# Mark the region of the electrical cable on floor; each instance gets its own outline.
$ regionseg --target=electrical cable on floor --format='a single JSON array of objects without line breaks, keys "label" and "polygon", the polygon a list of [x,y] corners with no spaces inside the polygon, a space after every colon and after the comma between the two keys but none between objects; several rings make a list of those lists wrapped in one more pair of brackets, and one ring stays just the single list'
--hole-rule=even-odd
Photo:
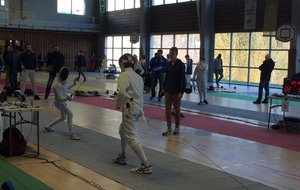
[{"label": "electrical cable on floor", "polygon": [[[100,190],[107,190],[100,185],[95,183],[96,182],[90,181],[88,180],[79,175],[73,173],[65,168],[61,166],[58,166],[55,162],[57,161],[49,161],[48,159],[44,158],[37,157],[36,155],[31,155],[31,156],[27,154],[28,155],[24,155],[23,157],[39,159],[40,160],[44,160],[46,164],[47,163],[50,163],[54,165],[56,167],[62,170],[83,181]],[[43,103],[44,104],[37,104],[34,106],[41,106],[45,104],[49,101],[55,100],[54,99],[53,97],[52,99],[48,99],[48,101]],[[31,126],[30,131],[26,138],[27,142],[32,130],[32,123]],[[83,82],[76,88],[76,91],[75,89],[74,93],[82,86]],[[31,117],[33,117],[33,113],[32,112]]]},{"label": "electrical cable on floor", "polygon": [[[211,159],[205,154],[200,150],[198,149],[189,142],[179,134],[178,136],[183,140],[191,147],[198,152],[208,160],[214,165],[229,176],[243,187],[248,190],[250,189],[247,187],[235,177],[231,174],[224,170],[224,169]],[[156,117],[151,113],[153,112],[147,111],[151,114],[152,114],[153,118],[154,118]],[[160,122],[165,126],[166,126],[163,122],[157,119],[155,120],[158,120]],[[153,127],[152,125],[149,126]],[[145,108],[144,109],[145,111]],[[169,142],[169,139],[168,140]]]},{"label": "electrical cable on floor", "polygon": [[44,158],[38,157],[35,155],[23,155],[23,157],[30,158],[34,158],[40,160],[44,160],[45,162],[43,163],[48,163],[52,164],[56,167],[65,172],[66,172],[71,175],[83,181],[100,190],[106,190],[105,188],[100,185],[95,183],[95,182],[88,180],[87,179],[82,177],[83,176],[78,175],[63,167],[56,164],[57,161],[58,161],[60,160],[55,161],[49,161],[48,159]]}]

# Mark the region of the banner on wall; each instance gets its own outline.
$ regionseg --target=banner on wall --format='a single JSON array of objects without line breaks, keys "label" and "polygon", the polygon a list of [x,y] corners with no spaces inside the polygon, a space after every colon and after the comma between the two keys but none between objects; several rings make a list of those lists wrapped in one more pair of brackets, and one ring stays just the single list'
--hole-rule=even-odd
[{"label": "banner on wall", "polygon": [[256,6],[257,2],[256,1],[258,0],[245,0],[245,4],[244,27],[245,30],[252,30],[256,29]]},{"label": "banner on wall", "polygon": [[264,30],[264,36],[275,36],[276,34],[277,19],[278,5],[278,0],[266,0],[265,8],[264,23],[263,32]]}]

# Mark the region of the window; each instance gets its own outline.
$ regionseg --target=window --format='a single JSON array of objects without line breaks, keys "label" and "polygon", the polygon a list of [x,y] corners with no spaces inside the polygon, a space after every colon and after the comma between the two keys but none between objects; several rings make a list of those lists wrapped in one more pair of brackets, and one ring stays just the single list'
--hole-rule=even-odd
[{"label": "window", "polygon": [[140,52],[139,54],[140,48],[139,49],[140,43],[132,44],[130,41],[130,36],[107,36],[105,39],[105,55],[107,56],[108,64],[107,63],[108,66],[112,64],[116,65],[117,68],[119,68],[119,64],[118,61],[121,55],[126,54],[124,53],[129,53],[133,55],[135,54],[138,56],[138,60],[139,58]]},{"label": "window", "polygon": [[271,84],[277,86],[281,86],[283,82],[283,78],[287,77],[288,61],[288,54],[290,43],[286,43],[278,41],[273,37],[263,37],[263,32],[249,32],[247,33],[221,33],[215,34],[215,58],[219,53],[222,54],[224,73],[224,80],[228,80],[228,83],[240,83],[253,84],[257,85],[259,83],[260,73],[258,68],[262,63],[265,59],[265,54],[270,54],[275,63],[275,67],[271,78]]},{"label": "window", "polygon": [[169,52],[169,49],[174,46],[178,48],[178,58],[182,60],[184,63],[186,60],[184,55],[189,54],[191,59],[193,59],[193,63],[197,63],[199,61],[200,57],[200,35],[198,34],[167,34],[165,35],[151,35],[150,38],[150,47],[149,58],[151,59],[157,51],[158,49],[162,49],[163,51],[163,56],[166,57]]},{"label": "window", "polygon": [[152,0],[152,6],[154,6],[168,4],[180,3],[184,2],[197,1],[195,0]]},{"label": "window", "polygon": [[106,1],[107,5],[107,11],[114,11],[128,9],[136,8],[140,8],[140,0],[108,0],[110,1]]},{"label": "window", "polygon": [[85,15],[85,0],[57,0],[57,11],[58,13],[67,14],[81,15]]}]

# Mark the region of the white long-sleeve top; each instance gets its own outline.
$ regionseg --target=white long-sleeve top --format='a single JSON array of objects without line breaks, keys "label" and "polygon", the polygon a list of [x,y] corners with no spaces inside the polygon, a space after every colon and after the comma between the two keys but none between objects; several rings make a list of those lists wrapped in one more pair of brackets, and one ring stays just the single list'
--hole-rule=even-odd
[{"label": "white long-sleeve top", "polygon": [[206,79],[206,72],[208,69],[208,65],[204,63],[199,62],[198,64],[197,62],[197,65],[194,71],[193,79],[196,79],[198,81],[205,81]]},{"label": "white long-sleeve top", "polygon": [[57,76],[57,80],[58,82],[54,85],[53,89],[54,89],[55,98],[55,102],[66,102],[68,99],[68,90],[75,86],[74,84],[70,86],[68,85],[67,81],[63,81],[58,77]]},{"label": "white long-sleeve top", "polygon": [[118,109],[122,106],[125,107],[127,102],[131,102],[133,103],[135,107],[142,109],[143,107],[143,90],[144,86],[142,77],[137,74],[132,68],[125,68],[125,71],[120,74],[118,78],[117,87],[119,89],[115,107]]}]

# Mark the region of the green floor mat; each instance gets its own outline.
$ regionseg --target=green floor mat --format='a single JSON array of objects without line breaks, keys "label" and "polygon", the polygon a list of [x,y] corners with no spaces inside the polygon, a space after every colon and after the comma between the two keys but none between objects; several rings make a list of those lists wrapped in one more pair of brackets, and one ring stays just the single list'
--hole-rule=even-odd
[{"label": "green floor mat", "polygon": [[[250,101],[255,101],[257,97],[255,96],[246,95],[237,93],[218,92],[210,92],[206,94],[208,95],[206,96],[212,96],[226,98],[236,99]],[[290,101],[290,106],[299,107],[300,107],[300,102]],[[275,103],[277,104],[281,104],[281,100],[273,100],[274,101],[273,103],[277,102]]]},{"label": "green floor mat", "polygon": [[53,188],[51,188],[40,181],[29,175],[15,166],[8,162],[2,158],[0,158],[0,184],[4,183],[5,181],[10,180],[16,190],[50,190]]}]

